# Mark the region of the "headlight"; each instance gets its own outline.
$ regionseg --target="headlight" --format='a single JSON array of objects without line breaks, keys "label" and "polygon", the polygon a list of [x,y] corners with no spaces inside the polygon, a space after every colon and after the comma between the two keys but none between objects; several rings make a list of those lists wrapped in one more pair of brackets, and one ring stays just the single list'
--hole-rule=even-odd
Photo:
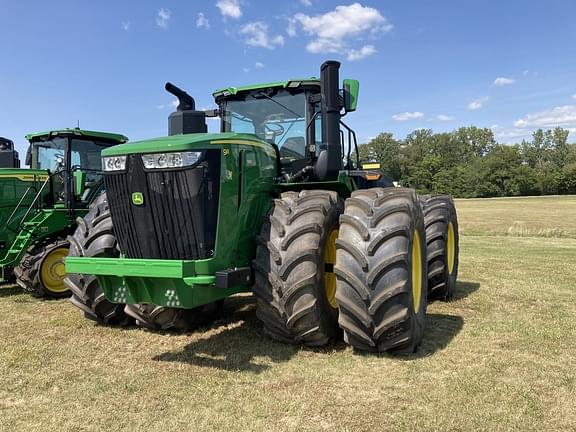
[{"label": "headlight", "polygon": [[125,169],[126,165],[126,156],[116,156],[114,157],[106,157],[102,158],[102,165],[103,171],[109,172],[112,171],[120,171]]},{"label": "headlight", "polygon": [[142,160],[145,168],[149,169],[176,168],[190,166],[196,164],[199,160],[202,154],[201,152],[174,152],[172,153],[164,153],[146,154],[142,155]]}]

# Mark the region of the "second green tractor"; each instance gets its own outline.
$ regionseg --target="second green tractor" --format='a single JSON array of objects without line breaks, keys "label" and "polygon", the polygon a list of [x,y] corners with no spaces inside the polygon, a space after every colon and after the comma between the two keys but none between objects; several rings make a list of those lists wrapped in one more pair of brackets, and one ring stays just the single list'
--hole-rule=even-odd
[{"label": "second green tractor", "polygon": [[[72,300],[87,317],[104,324],[127,324],[133,321],[146,328],[187,330],[209,316],[227,296],[252,291],[257,299],[257,314],[268,336],[286,343],[321,346],[341,336],[357,350],[412,354],[422,341],[428,298],[449,298],[454,295],[458,265],[458,225],[453,203],[448,196],[418,196],[413,189],[380,186],[381,172],[361,169],[354,131],[345,124],[344,117],[357,109],[359,81],[346,79],[340,86],[338,61],[326,61],[321,67],[320,78],[307,78],[241,87],[224,88],[214,93],[217,110],[197,111],[192,97],[169,83],[166,89],[180,98],[177,111],[170,116],[168,137],[117,145],[103,150],[102,156],[106,193],[97,198],[70,239],[66,284],[74,294]],[[207,133],[206,117],[220,117],[220,133]]]},{"label": "second green tractor", "polygon": [[50,298],[70,297],[70,293],[63,281],[65,273],[64,260],[68,254],[68,235],[75,231],[76,218],[84,216],[93,200],[100,195],[104,187],[101,171],[100,152],[104,148],[126,142],[127,138],[122,135],[73,128],[36,133],[27,135],[30,144],[25,163],[31,168],[21,168],[12,144],[5,151],[0,150],[0,175],[0,284],[15,281],[26,291],[37,297]]}]

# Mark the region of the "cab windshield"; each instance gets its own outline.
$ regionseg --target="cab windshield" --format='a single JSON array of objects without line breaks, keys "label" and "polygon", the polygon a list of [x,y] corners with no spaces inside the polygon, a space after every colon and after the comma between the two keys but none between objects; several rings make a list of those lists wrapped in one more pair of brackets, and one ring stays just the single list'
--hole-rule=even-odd
[{"label": "cab windshield", "polygon": [[305,159],[306,155],[307,103],[306,93],[302,92],[293,94],[286,90],[281,90],[271,94],[265,91],[251,93],[245,96],[240,100],[226,100],[223,105],[222,126],[223,132],[230,132],[254,134],[260,138],[278,146],[283,163]]},{"label": "cab windshield", "polygon": [[[55,138],[53,139],[34,143],[33,167],[42,170],[49,170],[53,172],[60,171],[64,169],[66,165],[65,154],[68,138]],[[71,167],[78,169],[80,168],[89,172],[101,170],[101,159],[100,154],[103,149],[112,144],[83,139],[72,138],[71,141]]]},{"label": "cab windshield", "polygon": [[[33,143],[32,168],[49,171],[57,174],[51,179],[55,202],[61,203],[66,201],[66,190],[65,183],[68,178],[70,182],[70,190],[72,190],[72,173],[82,172],[83,186],[83,194],[76,197],[76,201],[82,203],[88,200],[92,194],[99,188],[102,182],[101,163],[101,151],[105,148],[115,144],[110,142],[101,142],[85,138],[56,137],[52,139]],[[68,148],[70,160],[66,160]]]}]

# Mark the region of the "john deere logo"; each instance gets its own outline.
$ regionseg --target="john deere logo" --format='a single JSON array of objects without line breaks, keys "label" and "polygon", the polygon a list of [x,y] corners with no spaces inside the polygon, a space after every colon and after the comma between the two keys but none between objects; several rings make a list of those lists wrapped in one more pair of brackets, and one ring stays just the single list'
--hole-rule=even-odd
[{"label": "john deere logo", "polygon": [[142,193],[138,192],[134,192],[132,195],[132,203],[135,205],[143,205],[144,203],[144,197]]}]

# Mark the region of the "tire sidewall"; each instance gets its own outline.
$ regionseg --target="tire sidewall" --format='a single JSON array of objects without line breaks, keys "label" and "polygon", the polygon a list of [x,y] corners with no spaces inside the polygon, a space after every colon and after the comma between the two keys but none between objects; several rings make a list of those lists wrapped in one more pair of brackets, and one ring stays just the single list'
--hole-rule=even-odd
[{"label": "tire sidewall", "polygon": [[424,220],[424,215],[416,197],[415,196],[412,214],[412,219],[413,223],[408,252],[410,267],[411,270],[412,262],[411,252],[414,244],[414,233],[418,232],[420,236],[420,251],[422,278],[421,296],[419,308],[415,312],[414,305],[414,300],[412,288],[414,283],[413,278],[413,274],[410,269],[409,276],[410,302],[409,309],[413,319],[411,320],[412,330],[414,337],[415,344],[413,348],[415,350],[419,344],[422,338],[426,321],[426,312],[428,301],[428,268],[427,251],[426,234]]}]

